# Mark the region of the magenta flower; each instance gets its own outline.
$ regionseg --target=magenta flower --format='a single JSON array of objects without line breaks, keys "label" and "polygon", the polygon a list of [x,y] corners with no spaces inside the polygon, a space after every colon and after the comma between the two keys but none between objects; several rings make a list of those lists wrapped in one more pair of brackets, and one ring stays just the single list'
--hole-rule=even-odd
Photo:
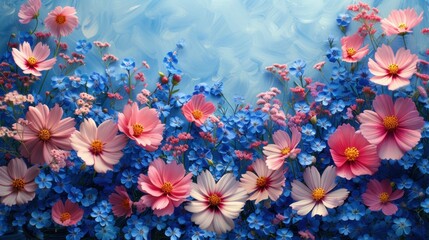
[{"label": "magenta flower", "polygon": [[75,225],[82,219],[84,212],[84,210],[80,208],[78,204],[71,202],[68,198],[65,202],[65,204],[60,200],[57,201],[52,208],[51,218],[58,224],[62,226],[70,226]]},{"label": "magenta flower", "polygon": [[276,201],[283,192],[283,188],[285,185],[285,175],[286,170],[282,169],[276,170],[269,170],[264,160],[257,159],[251,166],[252,171],[248,171],[244,174],[242,176],[240,180],[241,181],[240,186],[244,188],[248,194],[252,194],[247,200],[255,200],[256,204],[263,200],[270,198],[271,200]]},{"label": "magenta flower", "polygon": [[263,148],[263,153],[267,158],[266,163],[269,169],[274,170],[280,169],[283,165],[286,158],[290,157],[291,158],[296,158],[296,156],[301,150],[297,147],[301,139],[301,134],[295,127],[291,128],[292,136],[292,140],[289,135],[289,134],[284,131],[280,130],[276,131],[273,135],[274,144],[269,144]]},{"label": "magenta flower", "polygon": [[18,204],[19,205],[24,204],[34,199],[36,190],[37,190],[37,185],[34,180],[41,170],[37,166],[33,166],[28,169],[25,163],[22,159],[16,158],[9,161],[8,166],[0,166],[0,203],[10,206]]},{"label": "magenta flower", "polygon": [[174,161],[167,165],[162,159],[157,159],[151,163],[148,170],[148,176],[140,174],[138,181],[138,189],[147,195],[142,196],[141,200],[142,200],[145,206],[151,207],[155,215],[159,216],[170,215],[174,213],[174,208],[183,203],[190,194],[191,189],[192,177],[191,173],[186,174],[183,164],[178,164]]},{"label": "magenta flower", "polygon": [[350,62],[351,63],[360,61],[361,59],[367,55],[369,51],[368,44],[363,47],[361,47],[364,41],[364,37],[360,36],[359,32],[355,34],[341,38],[342,52],[342,60],[346,62]]},{"label": "magenta flower", "polygon": [[18,11],[19,22],[23,24],[27,24],[33,20],[31,19],[35,19],[39,16],[39,12],[41,5],[41,0],[28,0],[28,2],[21,5],[19,12]]},{"label": "magenta flower", "polygon": [[385,179],[380,182],[377,180],[373,179],[368,183],[366,192],[362,194],[362,199],[364,204],[369,207],[370,211],[377,211],[382,210],[383,214],[388,215],[392,215],[396,213],[398,209],[396,205],[391,202],[400,198],[403,196],[404,192],[403,190],[396,190],[392,193],[392,187],[389,180]]},{"label": "magenta flower", "polygon": [[416,66],[418,59],[417,55],[411,54],[410,50],[406,50],[400,47],[395,56],[391,47],[383,44],[382,46],[378,48],[375,54],[376,63],[373,59],[369,59],[368,66],[369,70],[374,76],[370,80],[375,83],[380,85],[387,86],[389,90],[395,90],[399,88],[407,85],[410,83],[409,79],[417,71]]},{"label": "magenta flower", "polygon": [[26,115],[26,119],[29,123],[26,125],[17,124],[17,133],[14,138],[22,142],[20,149],[22,155],[25,157],[30,159],[31,163],[43,165],[45,162],[49,164],[52,160],[51,151],[55,149],[67,150],[71,150],[70,137],[75,130],[75,120],[69,117],[62,119],[63,112],[62,108],[56,105],[50,111],[48,107],[39,103],[36,107],[30,106]]},{"label": "magenta flower", "polygon": [[113,166],[118,163],[123,154],[122,149],[126,146],[128,139],[124,134],[117,135],[118,127],[113,121],[109,120],[104,121],[97,129],[95,121],[90,118],[85,120],[80,126],[80,130],[75,132],[70,138],[72,147],[76,151],[78,156],[89,166],[94,166],[95,171],[101,173],[105,173],[109,170],[113,170]]},{"label": "magenta flower", "polygon": [[76,15],[76,9],[73,7],[65,6],[63,9],[61,6],[57,6],[55,9],[48,13],[48,15],[45,19],[44,23],[51,33],[58,38],[62,36],[67,36],[77,27],[78,23],[78,18]]},{"label": "magenta flower", "polygon": [[203,94],[199,94],[193,96],[190,101],[183,105],[182,110],[183,115],[184,115],[188,122],[195,122],[195,124],[199,127],[204,124],[204,123],[209,116],[215,112],[215,107],[213,103],[205,101],[205,97]]},{"label": "magenta flower", "polygon": [[222,176],[220,180],[216,183],[211,173],[206,170],[197,177],[197,184],[193,184],[191,195],[195,200],[190,202],[185,207],[185,209],[193,214],[191,220],[201,228],[209,231],[213,231],[219,234],[227,232],[234,228],[234,219],[238,217],[244,206],[247,199],[246,190],[240,187],[238,182],[232,173],[228,173]]},{"label": "magenta flower", "polygon": [[336,175],[336,169],[332,166],[328,166],[323,173],[321,177],[319,172],[316,167],[312,166],[305,169],[304,174],[304,180],[306,185],[296,180],[292,181],[292,197],[296,202],[289,205],[299,214],[303,216],[312,211],[311,217],[318,215],[325,216],[329,215],[326,208],[334,208],[343,204],[345,199],[348,197],[349,191],[344,188],[332,191],[336,185],[335,181]]},{"label": "magenta flower", "polygon": [[337,129],[329,138],[328,142],[333,160],[337,168],[337,175],[345,178],[349,180],[357,176],[366,174],[371,175],[375,173],[380,165],[380,159],[377,153],[377,147],[369,143],[360,132],[356,132],[352,126],[348,124],[343,124],[337,128]]},{"label": "magenta flower", "polygon": [[398,98],[394,104],[391,97],[387,95],[379,95],[374,99],[373,104],[374,111],[366,110],[358,116],[358,119],[361,123],[360,129],[363,136],[372,144],[377,145],[378,154],[381,159],[390,159],[399,160],[408,151],[418,144],[421,137],[421,133],[424,123],[423,118],[419,116],[419,114],[413,101],[408,98]]},{"label": "magenta flower", "polygon": [[396,35],[396,34],[400,35],[404,35],[411,32],[414,27],[420,23],[423,19],[423,11],[419,16],[413,8],[406,8],[408,9],[394,10],[392,11],[387,18],[381,20],[381,26],[387,36]]},{"label": "magenta flower", "polygon": [[35,46],[34,51],[32,50],[30,44],[27,42],[23,42],[25,43],[19,45],[19,50],[15,48],[12,49],[12,55],[15,62],[23,71],[23,73],[28,74],[32,74],[35,76],[41,76],[40,71],[48,70],[52,68],[56,62],[56,58],[53,58],[46,60],[50,53],[49,45],[45,45],[40,42]]},{"label": "magenta flower", "polygon": [[116,186],[115,188],[115,192],[110,194],[109,197],[109,202],[112,206],[112,210],[114,215],[117,217],[123,217],[121,216],[130,217],[132,214],[132,209],[133,203],[130,198],[124,186]]}]

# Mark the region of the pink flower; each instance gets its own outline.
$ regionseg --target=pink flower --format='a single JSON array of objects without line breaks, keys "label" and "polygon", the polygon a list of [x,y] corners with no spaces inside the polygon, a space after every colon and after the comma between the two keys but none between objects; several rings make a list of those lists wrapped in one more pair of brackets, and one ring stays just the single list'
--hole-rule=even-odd
[{"label": "pink flower", "polygon": [[32,200],[35,196],[35,192],[37,189],[37,185],[34,180],[41,170],[37,166],[33,166],[28,169],[25,163],[22,159],[16,158],[10,161],[7,166],[0,166],[0,203],[10,206],[18,204],[19,205],[24,204]]},{"label": "pink flower", "polygon": [[213,231],[219,234],[227,232],[234,228],[234,219],[238,217],[244,206],[247,198],[246,190],[240,187],[238,182],[232,173],[228,173],[222,176],[220,180],[216,183],[211,173],[206,170],[197,177],[197,184],[193,184],[191,195],[195,200],[190,202],[185,208],[189,212],[193,213],[191,220],[201,228],[209,231]]},{"label": "pink flower", "polygon": [[284,173],[287,172],[283,169],[275,170],[269,170],[264,160],[257,159],[250,167],[255,171],[248,171],[242,176],[240,186],[244,188],[248,194],[253,194],[247,200],[256,200],[255,202],[256,204],[263,200],[270,198],[271,200],[276,201],[283,192],[283,188],[285,185],[285,178]]},{"label": "pink flower", "polygon": [[373,179],[368,183],[366,192],[362,194],[362,199],[364,204],[369,207],[370,211],[377,211],[382,210],[383,214],[388,215],[392,215],[396,213],[398,209],[396,205],[391,202],[400,198],[403,196],[404,192],[403,190],[395,190],[392,194],[392,187],[389,180],[385,179],[380,182],[377,180]]},{"label": "pink flower", "polygon": [[49,31],[58,38],[62,36],[68,36],[78,24],[78,18],[76,15],[76,9],[73,7],[66,6],[63,8],[59,6],[47,14],[49,15],[46,17],[44,22]]},{"label": "pink flower", "polygon": [[267,158],[266,163],[269,169],[274,170],[278,170],[283,166],[285,159],[289,157],[294,159],[300,150],[297,146],[301,139],[301,134],[295,127],[291,128],[292,136],[292,140],[289,136],[285,131],[279,130],[273,134],[273,138],[274,144],[269,144],[263,147],[263,153]]},{"label": "pink flower", "polygon": [[20,23],[24,24],[28,24],[33,19],[34,19],[38,18],[39,14],[39,10],[41,6],[41,0],[28,0],[28,2],[21,5],[18,15]]},{"label": "pink flower", "polygon": [[115,193],[110,194],[109,199],[110,204],[112,205],[112,209],[113,213],[116,217],[121,217],[123,216],[130,217],[132,213],[132,207],[133,203],[130,199],[125,187],[121,186],[116,186],[115,189]]},{"label": "pink flower", "polygon": [[321,71],[325,64],[325,61],[321,61],[323,62],[316,63],[313,67],[315,69],[319,71]]},{"label": "pink flower", "polygon": [[119,127],[113,121],[107,120],[100,124],[98,129],[94,120],[90,118],[85,120],[80,126],[80,131],[76,131],[70,138],[72,147],[76,151],[78,156],[84,161],[86,165],[91,166],[93,165],[96,172],[103,173],[113,169],[113,165],[117,164],[123,155],[121,151],[127,143],[127,138],[124,134],[116,135]]},{"label": "pink flower", "polygon": [[404,35],[408,33],[412,32],[412,28],[419,24],[423,19],[423,12],[418,16],[416,12],[413,8],[409,8],[402,10],[393,10],[386,19],[381,19],[381,26],[387,36],[398,34],[399,35]]},{"label": "pink flower", "polygon": [[76,225],[82,218],[84,213],[83,209],[81,209],[77,203],[74,203],[67,199],[64,204],[62,200],[58,200],[54,205],[53,204],[51,216],[54,221],[58,224],[64,226],[69,226]]},{"label": "pink flower", "polygon": [[387,86],[389,90],[395,90],[399,88],[407,85],[410,83],[409,78],[417,71],[416,66],[418,59],[417,55],[411,54],[410,50],[406,50],[400,47],[395,56],[391,47],[383,44],[379,49],[378,47],[375,57],[376,63],[373,59],[369,59],[368,66],[370,71],[374,76],[370,80],[375,83],[380,85]]},{"label": "pink flower", "polygon": [[319,172],[316,167],[313,166],[306,168],[303,175],[306,185],[296,180],[292,181],[292,197],[296,202],[289,205],[299,214],[303,216],[312,211],[311,217],[318,215],[325,216],[329,215],[326,208],[334,208],[343,204],[345,199],[348,197],[349,191],[344,188],[336,190],[332,192],[331,191],[336,185],[335,181],[336,173],[336,169],[332,166],[328,166],[323,173],[321,177]]},{"label": "pink flower", "polygon": [[205,101],[205,96],[202,94],[197,94],[199,95],[194,95],[188,103],[184,104],[182,108],[182,112],[187,120],[190,122],[195,122],[195,124],[199,127],[204,124],[204,123],[209,116],[215,112],[215,107],[213,103]]},{"label": "pink flower", "polygon": [[75,130],[75,120],[69,117],[62,119],[63,112],[62,108],[56,105],[50,111],[48,107],[39,103],[36,107],[30,106],[25,119],[29,121],[29,125],[17,124],[17,134],[14,138],[17,140],[22,142],[20,149],[23,156],[30,159],[31,163],[38,164],[50,163],[52,159],[51,150],[56,149],[67,150],[71,150],[70,137]]},{"label": "pink flower", "polygon": [[163,138],[164,124],[162,124],[155,109],[151,109],[146,107],[139,109],[137,103],[133,103],[132,105],[125,105],[123,113],[119,113],[118,118],[118,124],[119,130],[127,135],[130,139],[135,140],[138,145],[144,148],[149,151],[155,151],[159,146]]},{"label": "pink flower", "polygon": [[52,68],[56,62],[56,58],[53,58],[46,60],[50,53],[49,45],[42,44],[40,41],[35,47],[33,52],[28,42],[23,42],[25,43],[19,45],[19,50],[15,48],[12,49],[12,55],[15,62],[23,71],[23,73],[28,74],[32,74],[35,76],[41,76],[40,71],[48,70]]},{"label": "pink flower", "polygon": [[342,52],[342,60],[346,62],[350,62],[351,63],[359,61],[369,53],[368,44],[361,48],[362,45],[364,41],[364,37],[360,36],[360,34],[358,33],[353,34],[353,35],[341,38]]},{"label": "pink flower", "polygon": [[391,97],[387,95],[379,95],[374,99],[373,104],[375,112],[370,110],[366,110],[358,116],[358,119],[361,123],[360,129],[364,137],[372,144],[377,145],[378,150],[378,154],[381,159],[390,159],[399,160],[405,153],[417,145],[421,137],[421,133],[424,123],[423,118],[419,116],[419,114],[413,101],[408,98],[398,98],[394,104]]},{"label": "pink flower", "polygon": [[174,213],[174,208],[177,207],[186,200],[190,193],[191,189],[191,182],[192,174],[190,173],[186,174],[185,170],[182,164],[178,164],[174,161],[166,165],[162,159],[157,159],[151,163],[148,170],[148,176],[140,174],[138,181],[138,189],[147,194],[142,197],[143,202],[146,206],[150,206],[156,215],[159,216],[170,215]]},{"label": "pink flower", "polygon": [[337,175],[345,178],[349,180],[357,176],[367,174],[371,175],[375,173],[380,165],[380,159],[377,153],[377,147],[369,143],[360,132],[356,132],[352,126],[348,124],[343,124],[337,128],[337,129],[329,138],[328,142],[333,160],[337,167]]}]

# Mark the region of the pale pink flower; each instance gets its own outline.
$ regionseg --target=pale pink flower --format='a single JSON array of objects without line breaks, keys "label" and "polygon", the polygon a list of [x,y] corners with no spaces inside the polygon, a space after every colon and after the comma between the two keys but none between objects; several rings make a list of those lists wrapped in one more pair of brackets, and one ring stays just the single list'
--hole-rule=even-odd
[{"label": "pale pink flower", "polygon": [[33,166],[28,169],[25,163],[22,159],[17,158],[10,160],[7,166],[0,166],[0,203],[10,206],[18,204],[19,205],[24,204],[32,200],[35,196],[35,192],[37,189],[37,185],[34,180],[41,170],[37,166]]},{"label": "pale pink flower", "polygon": [[64,204],[62,200],[59,200],[53,205],[51,215],[52,219],[58,224],[64,226],[70,226],[75,225],[82,219],[84,212],[84,210],[76,203],[71,202],[68,198]]},{"label": "pale pink flower", "polygon": [[74,7],[66,6],[63,9],[61,6],[57,6],[55,9],[48,13],[48,15],[45,19],[44,23],[51,33],[58,38],[62,36],[68,36],[78,24],[78,18],[76,15],[76,10]]},{"label": "pale pink flower", "polygon": [[360,61],[361,59],[367,55],[369,51],[368,44],[363,47],[361,47],[364,41],[364,37],[362,37],[359,33],[355,33],[355,34],[341,38],[342,52],[342,60],[346,62],[350,62],[351,63]]},{"label": "pale pink flower", "polygon": [[216,183],[211,173],[206,170],[197,177],[197,184],[194,183],[192,188],[191,195],[195,200],[189,202],[185,209],[193,214],[191,220],[201,228],[209,231],[213,231],[219,234],[227,232],[234,228],[234,219],[238,217],[244,206],[247,199],[246,190],[240,187],[238,182],[232,173],[227,173]]},{"label": "pale pink flower", "polygon": [[138,145],[144,148],[149,151],[155,151],[159,146],[163,138],[164,124],[162,124],[155,109],[151,109],[147,107],[140,109],[139,108],[136,102],[131,105],[125,105],[123,113],[119,113],[118,118],[118,124],[119,130],[127,135],[130,139],[135,140]]},{"label": "pale pink flower", "polygon": [[247,194],[251,194],[247,200],[255,200],[256,204],[263,200],[270,198],[271,200],[276,201],[282,193],[285,185],[285,178],[284,173],[287,171],[283,169],[273,170],[269,170],[264,160],[258,159],[250,166],[253,171],[248,171],[244,174],[242,176],[240,180],[241,181],[240,186],[246,190]]},{"label": "pale pink flower", "polygon": [[318,215],[325,216],[329,215],[326,208],[334,208],[343,204],[349,193],[347,189],[343,188],[333,191],[332,190],[336,186],[335,179],[337,174],[335,167],[329,166],[326,168],[321,176],[316,167],[313,166],[306,168],[303,175],[306,185],[296,180],[292,181],[292,197],[296,202],[289,205],[299,214],[303,216],[312,211],[311,217]]},{"label": "pale pink flower", "polygon": [[396,213],[398,209],[396,205],[391,202],[402,197],[405,191],[399,189],[392,192],[392,187],[389,180],[385,179],[380,182],[377,180],[373,179],[368,183],[366,192],[362,194],[362,199],[364,204],[369,207],[370,211],[377,211],[382,210],[383,214],[388,215],[392,215]]},{"label": "pale pink flower", "polygon": [[28,0],[28,2],[21,5],[18,15],[19,19],[19,22],[23,24],[28,24],[32,19],[36,19],[39,15],[39,10],[41,6],[41,0]]},{"label": "pale pink flower", "polygon": [[126,146],[128,139],[124,134],[116,135],[118,131],[118,126],[112,120],[107,120],[100,124],[98,128],[97,127],[95,121],[91,118],[85,120],[80,126],[80,131],[76,131],[70,138],[72,147],[76,151],[78,156],[84,161],[86,165],[91,166],[93,165],[96,172],[105,173],[109,170],[112,170],[114,165],[118,163],[123,154],[122,149]]},{"label": "pale pink flower", "polygon": [[53,58],[46,60],[50,53],[49,45],[42,44],[40,41],[35,47],[33,52],[30,45],[28,42],[23,42],[25,43],[19,45],[19,50],[15,48],[12,49],[12,55],[15,62],[23,71],[23,73],[28,74],[32,74],[35,76],[41,76],[40,71],[48,70],[52,68],[56,62],[56,58]]},{"label": "pale pink flower", "polygon": [[390,159],[399,160],[405,153],[413,148],[420,141],[422,129],[425,121],[420,116],[413,101],[409,98],[398,98],[394,104],[391,97],[387,95],[379,95],[374,99],[373,104],[374,111],[366,110],[358,116],[358,119],[361,123],[360,129],[363,136],[372,144],[377,145],[378,150],[378,154],[381,159]]},{"label": "pale pink flower", "polygon": [[416,65],[418,61],[417,55],[411,54],[410,50],[405,50],[404,48],[400,48],[396,53],[395,56],[391,47],[383,44],[382,46],[378,48],[375,54],[375,62],[373,59],[369,59],[368,66],[370,71],[374,76],[370,80],[375,83],[380,85],[387,86],[389,90],[395,90],[399,88],[407,85],[410,83],[409,78],[411,78],[413,74],[417,72]]},{"label": "pale pink flower", "polygon": [[291,128],[292,136],[292,140],[289,135],[289,134],[284,131],[280,130],[276,131],[273,135],[274,144],[269,144],[263,147],[263,153],[267,158],[266,163],[269,169],[274,170],[280,169],[283,165],[286,158],[290,157],[291,158],[296,158],[296,156],[301,150],[297,147],[301,139],[301,133],[294,127]]},{"label": "pale pink flower", "polygon": [[195,124],[199,127],[204,124],[204,123],[209,116],[215,112],[215,107],[213,103],[205,101],[205,97],[203,94],[199,94],[193,96],[190,101],[183,105],[182,110],[182,112],[186,119],[190,122],[195,122]]},{"label": "pale pink flower", "polygon": [[423,11],[419,16],[413,8],[406,8],[408,9],[394,10],[392,11],[387,18],[381,20],[381,26],[387,36],[398,34],[399,35],[404,35],[411,32],[414,27],[420,23],[423,19]]},{"label": "pale pink flower", "polygon": [[114,190],[115,190],[115,192],[110,194],[109,197],[109,201],[112,206],[112,209],[113,213],[116,217],[120,217],[124,216],[129,217],[132,215],[132,209],[133,203],[129,197],[129,196],[124,186],[116,186]]},{"label": "pale pink flower", "polygon": [[183,164],[178,164],[174,161],[167,165],[162,159],[157,159],[151,163],[148,169],[148,176],[140,174],[138,181],[138,189],[147,195],[142,196],[142,200],[145,205],[152,208],[155,215],[159,216],[170,215],[174,213],[174,208],[183,203],[190,194],[191,189],[192,177],[191,173],[186,174]]},{"label": "pale pink flower", "polygon": [[20,150],[23,156],[30,159],[31,163],[37,164],[51,163],[51,150],[56,149],[67,150],[71,150],[70,139],[71,134],[75,131],[75,120],[69,117],[62,119],[63,112],[62,108],[56,105],[50,111],[47,105],[39,104],[35,107],[30,106],[26,115],[26,120],[30,121],[27,125],[21,124],[17,124],[17,134],[14,138],[22,143]]},{"label": "pale pink flower", "polygon": [[313,67],[315,69],[319,71],[321,71],[325,64],[325,61],[321,61],[323,62],[316,63]]},{"label": "pale pink flower", "polygon": [[380,159],[377,153],[377,147],[369,143],[360,132],[356,132],[354,128],[348,124],[343,124],[337,128],[337,129],[329,138],[328,142],[333,160],[337,168],[337,175],[345,178],[349,180],[357,176],[367,174],[371,175],[375,173],[380,165]]}]

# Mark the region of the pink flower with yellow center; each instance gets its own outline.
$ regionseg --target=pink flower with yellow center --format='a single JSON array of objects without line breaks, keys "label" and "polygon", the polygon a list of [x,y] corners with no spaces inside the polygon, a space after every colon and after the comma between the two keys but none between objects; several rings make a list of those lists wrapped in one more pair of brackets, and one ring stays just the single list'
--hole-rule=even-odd
[{"label": "pink flower with yellow center", "polygon": [[124,186],[116,186],[115,188],[115,192],[110,194],[109,197],[109,202],[112,206],[112,210],[114,215],[117,217],[123,217],[121,216],[130,217],[132,214],[132,209],[133,203],[130,198]]},{"label": "pink flower with yellow center", "polygon": [[395,55],[391,47],[383,44],[382,46],[378,48],[375,54],[375,61],[370,58],[368,64],[369,70],[374,76],[370,80],[375,83],[380,85],[387,86],[389,90],[395,90],[401,87],[408,85],[410,82],[409,78],[411,78],[413,74],[417,72],[416,65],[418,61],[417,55],[411,54],[410,50],[405,50],[404,48],[400,48]]},{"label": "pink flower with yellow center", "polygon": [[62,36],[66,36],[70,34],[78,25],[78,18],[76,15],[76,8],[68,6],[63,7],[59,6],[55,8],[55,9],[48,13],[48,15],[45,19],[44,22],[46,26],[52,34],[58,38]]},{"label": "pink flower with yellow center", "polygon": [[406,8],[408,9],[394,10],[392,11],[387,18],[381,20],[381,26],[387,36],[396,35],[396,34],[400,35],[404,35],[411,32],[414,27],[420,23],[423,19],[423,11],[419,16],[413,8]]},{"label": "pink flower with yellow center", "polygon": [[350,36],[344,37],[341,39],[342,51],[342,60],[346,62],[350,62],[351,63],[360,61],[360,60],[368,54],[369,50],[368,45],[361,47],[364,41],[364,37],[363,37],[358,33],[356,33]]},{"label": "pink flower with yellow center", "polygon": [[368,183],[366,192],[362,194],[362,199],[364,204],[369,207],[370,211],[377,211],[382,210],[383,214],[388,215],[392,215],[396,213],[398,209],[396,205],[391,202],[402,197],[404,193],[404,190],[399,190],[392,191],[392,187],[389,180],[385,179],[380,182],[377,180],[373,179]]},{"label": "pink flower with yellow center", "polygon": [[209,116],[215,112],[215,107],[213,103],[205,101],[205,97],[203,94],[199,94],[193,96],[190,101],[183,105],[182,110],[182,112],[185,117],[188,121],[189,122],[195,122],[195,124],[199,127],[204,124],[204,123]]},{"label": "pink flower with yellow center", "polygon": [[358,116],[358,119],[361,123],[360,130],[363,136],[372,144],[377,145],[378,154],[381,159],[390,159],[399,160],[408,151],[418,144],[421,138],[422,129],[424,125],[424,120],[419,114],[413,101],[409,98],[398,98],[394,103],[391,97],[387,95],[379,95],[374,99],[373,104],[374,111],[370,110],[366,110]]},{"label": "pink flower with yellow center", "polygon": [[35,76],[41,76],[40,71],[48,70],[52,68],[56,62],[56,58],[53,58],[46,60],[50,53],[49,45],[42,44],[40,41],[35,47],[32,51],[30,44],[27,42],[23,42],[25,43],[19,45],[19,50],[15,48],[12,49],[12,55],[15,62],[23,71],[23,73],[27,74],[31,74]]},{"label": "pink flower with yellow center", "polygon": [[58,224],[62,226],[70,226],[75,225],[82,219],[84,212],[84,210],[76,203],[71,202],[68,198],[64,204],[62,200],[58,200],[54,205],[52,208],[51,218]]},{"label": "pink flower with yellow center", "polygon": [[24,24],[28,24],[33,19],[34,19],[38,18],[39,14],[39,10],[41,6],[41,0],[28,0],[28,2],[21,5],[18,15],[20,23]]},{"label": "pink flower with yellow center", "polygon": [[269,144],[263,148],[263,153],[267,158],[266,163],[269,169],[274,170],[280,169],[283,165],[286,158],[296,158],[296,156],[301,150],[297,147],[301,139],[301,134],[295,127],[291,128],[292,136],[292,140],[289,134],[282,130],[278,130],[273,134],[273,138],[274,144]]}]

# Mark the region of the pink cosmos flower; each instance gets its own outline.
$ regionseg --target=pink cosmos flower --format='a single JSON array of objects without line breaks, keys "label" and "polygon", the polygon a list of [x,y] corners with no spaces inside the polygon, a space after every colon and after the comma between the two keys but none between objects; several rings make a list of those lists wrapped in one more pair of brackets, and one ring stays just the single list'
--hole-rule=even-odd
[{"label": "pink cosmos flower", "polygon": [[391,202],[400,198],[403,196],[404,192],[403,190],[396,190],[392,193],[392,187],[389,180],[385,179],[380,182],[377,180],[373,179],[368,183],[366,192],[362,194],[362,199],[364,204],[369,207],[370,211],[377,211],[381,210],[386,215],[392,215],[396,213],[398,209],[396,205]]},{"label": "pink cosmos flower", "polygon": [[53,58],[46,60],[50,53],[49,45],[42,44],[40,41],[35,47],[33,52],[30,45],[28,42],[23,42],[25,43],[19,45],[19,50],[15,48],[12,49],[12,55],[15,62],[23,71],[23,73],[28,74],[32,74],[35,76],[41,76],[40,71],[48,70],[52,68],[56,62],[56,58]]},{"label": "pink cosmos flower", "polygon": [[55,9],[48,13],[48,15],[45,19],[44,23],[51,33],[58,38],[62,36],[68,36],[78,24],[78,18],[76,15],[76,9],[73,7],[66,6],[63,8],[59,6],[55,8]]},{"label": "pink cosmos flower", "polygon": [[19,19],[19,22],[23,24],[28,24],[33,19],[37,18],[39,15],[39,10],[41,6],[41,0],[28,0],[28,2],[21,5],[18,15]]},{"label": "pink cosmos flower", "polygon": [[238,182],[232,173],[227,173],[216,183],[211,173],[206,170],[197,177],[197,184],[194,183],[192,188],[191,195],[195,200],[190,202],[185,208],[189,212],[193,213],[191,220],[201,228],[209,231],[213,231],[219,234],[224,233],[234,228],[234,219],[238,217],[244,206],[247,198],[246,190],[240,187]]},{"label": "pink cosmos flower", "polygon": [[199,127],[204,124],[204,123],[209,116],[215,112],[215,107],[213,103],[205,101],[205,96],[202,94],[197,94],[199,95],[194,95],[188,103],[184,104],[182,108],[182,112],[186,119],[190,122],[195,122],[195,124]]},{"label": "pink cosmos flower", "polygon": [[119,127],[113,121],[107,120],[100,124],[98,129],[94,120],[90,118],[85,120],[80,126],[80,131],[76,131],[70,138],[72,147],[76,151],[78,156],[84,161],[86,165],[92,166],[93,165],[96,172],[103,173],[113,169],[113,165],[117,164],[123,155],[121,151],[127,143],[127,138],[124,134],[116,135]]},{"label": "pink cosmos flower", "polygon": [[424,123],[423,118],[419,116],[419,114],[413,101],[408,98],[398,98],[394,104],[391,97],[387,95],[378,95],[373,102],[374,111],[366,110],[358,116],[358,119],[361,123],[360,129],[363,136],[372,144],[377,145],[378,150],[378,154],[381,159],[390,159],[399,160],[405,153],[417,145],[421,137],[421,133]]},{"label": "pink cosmos flower", "polygon": [[334,208],[343,204],[345,199],[348,197],[349,191],[344,188],[331,192],[336,185],[335,181],[336,173],[336,169],[332,166],[328,166],[323,173],[321,177],[319,172],[316,167],[312,166],[305,169],[304,174],[304,181],[306,185],[296,180],[292,181],[292,197],[296,202],[289,205],[299,214],[303,216],[312,211],[311,217],[318,215],[325,216],[329,215],[326,208]]},{"label": "pink cosmos flower", "polygon": [[357,176],[367,174],[371,175],[375,173],[380,165],[380,159],[377,153],[377,147],[369,143],[360,132],[356,132],[352,126],[348,124],[343,124],[337,128],[337,129],[329,138],[328,142],[333,160],[337,168],[337,175],[345,178],[349,180]]},{"label": "pink cosmos flower", "polygon": [[269,170],[264,160],[258,159],[251,165],[252,171],[248,171],[242,176],[240,186],[244,188],[248,194],[253,194],[247,200],[255,200],[256,204],[263,200],[270,198],[271,200],[276,201],[282,193],[285,185],[285,178],[284,173],[287,172],[283,169],[275,170]]},{"label": "pink cosmos flower", "polygon": [[53,204],[51,216],[54,221],[58,224],[64,226],[69,226],[76,225],[82,218],[84,213],[83,209],[81,209],[77,203],[74,203],[67,199],[64,204],[62,200],[58,200],[54,205]]},{"label": "pink cosmos flower", "polygon": [[374,76],[370,80],[375,83],[380,85],[387,86],[389,90],[395,90],[399,88],[407,85],[410,83],[409,78],[417,71],[416,66],[418,59],[417,55],[411,54],[410,50],[406,50],[400,47],[395,56],[391,47],[383,44],[380,48],[378,48],[375,54],[376,63],[373,59],[369,59],[368,66],[370,71]]},{"label": "pink cosmos flower", "polygon": [[403,35],[412,32],[412,29],[417,25],[423,20],[423,12],[418,16],[416,12],[413,8],[406,8],[408,9],[394,10],[392,11],[387,18],[381,20],[381,26],[387,36],[396,35],[394,34]]},{"label": "pink cosmos flower", "polygon": [[350,62],[351,63],[360,61],[361,59],[367,55],[369,51],[368,44],[361,48],[362,45],[364,41],[364,37],[363,37],[358,33],[352,34],[354,35],[344,37],[341,39],[342,51],[342,60],[346,62]]},{"label": "pink cosmos flower", "polygon": [[291,158],[295,158],[297,154],[301,151],[297,146],[301,139],[301,134],[295,127],[291,128],[292,136],[292,140],[286,131],[278,130],[273,134],[273,138],[274,144],[269,144],[263,148],[263,153],[267,158],[266,163],[269,169],[274,170],[278,170],[283,166],[285,159],[289,157]]},{"label": "pink cosmos flower", "polygon": [[132,207],[133,203],[129,197],[129,196],[124,186],[116,186],[115,189],[115,193],[110,194],[109,199],[110,204],[112,205],[112,209],[113,213],[116,217],[121,217],[123,216],[130,217],[132,213]]},{"label": "pink cosmos flower", "polygon": [[19,205],[24,204],[32,200],[35,196],[35,192],[37,189],[37,185],[34,180],[41,170],[37,166],[33,166],[28,169],[25,163],[22,159],[16,158],[10,161],[7,166],[0,166],[0,203],[10,206],[18,204]]},{"label": "pink cosmos flower", "polygon": [[142,196],[143,203],[147,206],[151,206],[152,209],[157,216],[170,215],[174,213],[174,208],[177,207],[186,200],[189,195],[191,190],[192,174],[190,173],[186,174],[185,170],[182,164],[178,164],[174,161],[167,165],[162,159],[157,159],[151,163],[148,170],[148,176],[140,174],[138,181],[138,189],[148,195]]},{"label": "pink cosmos flower", "polygon": [[164,124],[162,124],[155,109],[151,109],[146,107],[139,109],[137,103],[133,103],[132,105],[125,105],[123,113],[119,113],[118,118],[118,124],[119,130],[127,135],[130,139],[135,140],[138,145],[144,148],[148,151],[155,151],[159,146],[163,138]]},{"label": "pink cosmos flower", "polygon": [[30,106],[26,115],[26,119],[30,123],[27,125],[17,124],[17,134],[14,138],[22,142],[20,149],[23,156],[30,159],[31,163],[38,164],[50,163],[52,159],[51,152],[54,149],[71,150],[70,137],[75,130],[75,120],[69,117],[62,119],[63,112],[62,108],[56,105],[50,111],[47,105],[39,104],[35,107]]}]

